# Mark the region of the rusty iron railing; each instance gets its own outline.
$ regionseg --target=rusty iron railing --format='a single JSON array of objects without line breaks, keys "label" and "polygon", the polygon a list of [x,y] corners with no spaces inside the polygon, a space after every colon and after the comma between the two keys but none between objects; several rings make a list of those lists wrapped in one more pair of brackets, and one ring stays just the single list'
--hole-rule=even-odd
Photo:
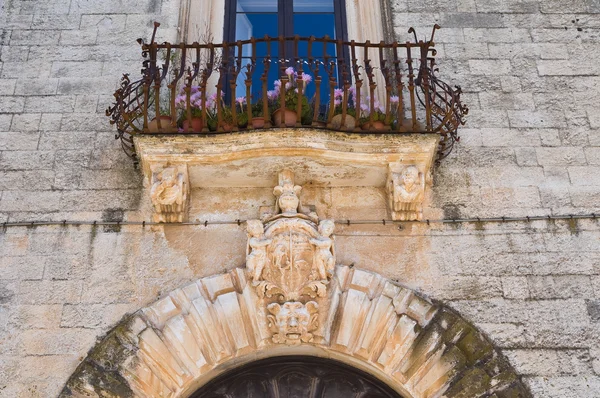
[{"label": "rusty iron railing", "polygon": [[[468,110],[460,101],[461,87],[453,88],[437,78],[433,37],[439,26],[435,25],[429,41],[418,41],[414,28],[409,30],[415,37],[415,42],[371,43],[346,42],[325,37],[267,37],[229,43],[187,44],[156,43],[155,38],[159,24],[156,23],[150,44],[140,39],[144,59],[141,79],[133,81],[125,74],[115,95],[116,101],[106,112],[118,129],[117,136],[127,154],[135,159],[133,140],[135,134],[158,133],[164,134],[226,132],[278,127],[310,127],[357,133],[437,133],[441,136],[437,160],[447,157],[458,138],[456,129],[461,125]],[[270,81],[270,74],[280,78]]]}]

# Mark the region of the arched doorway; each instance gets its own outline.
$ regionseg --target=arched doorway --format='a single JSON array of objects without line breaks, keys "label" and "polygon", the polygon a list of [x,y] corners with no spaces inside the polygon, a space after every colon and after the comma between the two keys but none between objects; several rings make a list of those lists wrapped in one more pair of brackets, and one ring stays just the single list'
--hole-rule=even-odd
[{"label": "arched doorway", "polygon": [[401,396],[386,385],[369,374],[339,362],[328,359],[303,356],[290,356],[271,358],[253,362],[231,370],[213,380],[192,394],[190,398],[370,398],[401,398]]},{"label": "arched doorway", "polygon": [[235,269],[225,274],[204,278],[174,291],[162,299],[126,318],[93,348],[68,381],[59,397],[155,397],[186,398],[205,391],[204,386],[216,383],[232,371],[256,368],[260,360],[277,361],[277,357],[310,356],[320,363],[333,360],[352,368],[352,372],[369,375],[363,380],[375,380],[374,386],[387,386],[397,394],[388,397],[421,398],[436,396],[469,398],[492,396],[530,397],[529,393],[514,370],[487,338],[472,325],[450,309],[379,275],[354,268],[339,266],[328,287],[329,294],[320,303],[321,311],[317,329],[311,330],[312,340],[281,341],[269,325],[268,315],[254,289],[247,281],[245,269]]}]

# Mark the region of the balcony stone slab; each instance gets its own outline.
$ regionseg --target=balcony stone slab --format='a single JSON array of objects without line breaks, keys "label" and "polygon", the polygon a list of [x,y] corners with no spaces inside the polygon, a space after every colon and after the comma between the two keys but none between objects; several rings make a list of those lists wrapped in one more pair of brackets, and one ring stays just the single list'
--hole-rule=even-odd
[{"label": "balcony stone slab", "polygon": [[[388,192],[390,216],[395,220],[417,220],[421,219],[423,199],[431,181],[431,173],[439,140],[439,134],[361,134],[336,132],[306,128],[291,128],[220,134],[141,134],[134,137],[136,151],[145,177],[155,210],[156,186],[157,182],[156,171],[171,168],[184,171],[182,177],[174,180],[182,193],[195,188],[224,187],[228,188],[273,187],[277,182],[279,172],[285,169],[294,170],[297,184],[327,187],[382,187]],[[181,211],[183,202],[179,200],[176,204]],[[182,196],[173,194],[174,199]],[[166,206],[164,199],[160,206]],[[185,220],[185,216],[175,218]]]}]

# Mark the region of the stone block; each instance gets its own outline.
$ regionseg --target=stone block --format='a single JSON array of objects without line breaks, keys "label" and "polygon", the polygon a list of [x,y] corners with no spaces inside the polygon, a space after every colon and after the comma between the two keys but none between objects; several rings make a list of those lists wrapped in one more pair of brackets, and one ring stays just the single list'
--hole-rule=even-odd
[{"label": "stone block", "polygon": [[482,128],[481,133],[483,144],[484,146],[497,147],[502,147],[506,146],[513,147],[531,147],[540,146],[541,142],[539,134],[536,130],[524,130],[510,129],[502,128],[504,129]]},{"label": "stone block", "polygon": [[592,111],[588,110],[587,113],[589,120],[590,126],[593,128],[600,128],[600,112]]},{"label": "stone block", "polygon": [[[44,150],[80,150],[83,148],[91,148],[95,139],[95,133],[91,131],[81,132],[73,131],[75,132],[42,132],[39,144],[39,149]],[[57,153],[56,163],[58,164],[60,160]]]},{"label": "stone block", "polygon": [[52,63],[51,76],[62,78],[84,78],[86,77],[100,75],[102,70],[102,62],[94,61],[58,61]]},{"label": "stone block", "polygon": [[43,170],[52,169],[54,164],[54,151],[4,151],[0,156],[0,169],[5,170]]},{"label": "stone block", "polygon": [[509,110],[508,115],[511,128],[543,128],[562,127],[566,127],[564,115],[562,112],[526,111]]},{"label": "stone block", "polygon": [[537,299],[566,298],[587,298],[593,296],[593,292],[590,277],[586,275],[556,275],[552,276],[529,276],[528,279],[530,292],[532,298]]},{"label": "stone block", "polygon": [[577,376],[547,377],[527,377],[523,379],[528,386],[533,396],[549,398],[595,398],[600,390],[600,377],[591,375],[584,377]]},{"label": "stone block", "polygon": [[510,75],[512,67],[509,60],[479,60],[475,59],[468,62],[471,73],[475,75]]},{"label": "stone block", "polygon": [[34,14],[32,22],[32,29],[41,30],[66,30],[77,29],[79,28],[81,16],[80,15],[58,14]]},{"label": "stone block", "polygon": [[60,125],[62,117],[62,114],[47,113],[43,113],[41,119],[39,129],[41,131],[60,131]]},{"label": "stone block", "polygon": [[526,337],[526,331],[524,326],[520,324],[506,323],[481,323],[476,325],[485,332],[487,336],[489,336],[493,343],[502,348],[519,347],[526,346],[527,342]]},{"label": "stone block", "polygon": [[63,306],[60,304],[53,304],[51,305],[20,305],[16,306],[10,318],[10,322],[13,327],[19,330],[34,329],[57,329],[60,325],[62,310]]},{"label": "stone block", "polygon": [[92,2],[85,0],[73,0],[71,3],[70,13],[83,14],[108,14],[113,13],[117,9],[119,13],[126,14],[146,14],[158,13],[160,10],[160,3],[150,0],[135,0],[123,5],[119,0],[113,0],[105,1],[100,3],[96,2]]},{"label": "stone block", "polygon": [[23,62],[27,61],[27,59],[29,52],[29,46],[0,46],[0,59],[4,62]]},{"label": "stone block", "polygon": [[541,60],[537,61],[537,66],[540,76],[563,76],[567,75],[576,76],[597,76],[600,72],[600,65],[592,59],[585,59],[578,62],[573,62],[569,60]]},{"label": "stone block", "polygon": [[38,330],[25,330],[19,337],[20,342],[23,352],[27,355],[47,355],[84,354],[88,351],[95,341],[98,331],[90,329],[72,328],[63,328],[54,330],[48,330],[41,334]]},{"label": "stone block", "polygon": [[480,106],[484,109],[496,109],[519,110],[535,110],[535,105],[533,99],[533,95],[530,93],[512,93],[492,92],[492,91],[479,93]]},{"label": "stone block", "polygon": [[41,281],[21,281],[19,284],[19,302],[25,304],[57,304],[74,303],[79,302],[81,296],[83,283],[80,281],[50,281],[45,280]]},{"label": "stone block", "polygon": [[[25,107],[24,108],[25,112],[38,112],[42,110],[46,113],[65,113],[74,112],[75,98],[71,96],[56,95],[58,96],[32,96],[26,97]],[[60,83],[59,85],[59,91],[60,89]]]},{"label": "stone block", "polygon": [[54,256],[44,257],[44,278],[52,280],[71,280],[84,279],[89,273],[89,267],[90,261],[88,257],[83,254],[79,255],[72,255]]},{"label": "stone block", "polygon": [[598,198],[600,195],[600,188],[595,186],[582,186],[575,189],[570,190],[572,205],[583,209],[587,209],[591,212],[598,212],[597,208],[600,208],[600,204],[598,202]]},{"label": "stone block", "polygon": [[530,297],[528,284],[527,277],[523,276],[517,276],[513,277],[503,277],[502,280],[503,296],[508,299],[527,299]]},{"label": "stone block", "polygon": [[510,43],[531,41],[528,29],[524,28],[517,28],[512,27],[508,28],[465,28],[464,31],[465,42],[468,43],[474,42],[491,43]]},{"label": "stone block", "polygon": [[123,14],[116,14],[111,13],[107,14],[87,14],[81,15],[81,26],[93,26],[97,29],[104,34],[109,34],[109,32],[124,30],[126,21],[127,15]]},{"label": "stone block", "polygon": [[[98,104],[98,95],[78,95],[76,100],[75,109],[83,113],[90,113],[92,114],[96,112]],[[67,128],[68,131],[73,129]],[[69,116],[71,115],[66,115]]]},{"label": "stone block", "polygon": [[82,328],[91,329],[99,327],[102,323],[103,320],[104,304],[66,304],[63,308],[60,324],[61,328]]},{"label": "stone block", "polygon": [[47,79],[26,79],[28,80],[18,79],[17,82],[15,91],[15,95],[22,95],[26,96],[35,95],[52,95],[56,94],[57,90],[58,84],[59,79],[45,78]]},{"label": "stone block", "polygon": [[562,188],[546,187],[542,187],[540,190],[541,200],[542,206],[547,207],[553,209],[572,205],[570,193],[567,189]]},{"label": "stone block", "polygon": [[0,279],[9,280],[13,279],[26,280],[38,280],[42,279],[44,268],[44,259],[42,258],[31,256],[25,256],[11,257],[5,256],[0,259]]},{"label": "stone block", "polygon": [[551,148],[545,147],[545,148],[536,148],[538,163],[543,166],[561,166],[584,165],[586,164],[586,158],[582,148],[578,147],[555,147]]},{"label": "stone block", "polygon": [[22,114],[17,114],[13,116],[11,127],[11,131],[30,132],[38,131],[41,117],[41,114],[37,113],[26,113]]},{"label": "stone block", "polygon": [[568,171],[571,182],[573,185],[584,186],[600,186],[600,167],[588,166],[571,166],[573,167],[568,167]]},{"label": "stone block", "polygon": [[443,26],[453,28],[499,28],[504,27],[503,17],[499,14],[493,14],[469,12],[453,12],[451,13],[443,13],[440,24]]},{"label": "stone block", "polygon": [[56,30],[26,30],[16,29],[12,31],[10,42],[10,45],[28,45],[37,46],[42,44],[46,45],[50,45],[57,44],[60,36],[60,31]]},{"label": "stone block", "polygon": [[515,153],[517,164],[524,167],[535,166],[539,166],[537,159],[536,152],[535,148],[530,148],[524,147],[526,148],[515,148]]},{"label": "stone block", "polygon": [[539,3],[520,0],[511,0],[500,2],[491,1],[485,0],[476,0],[477,10],[478,12],[487,13],[535,13],[539,10]]},{"label": "stone block", "polygon": [[35,170],[37,171],[28,170],[26,171],[0,171],[0,190],[9,191],[47,190],[51,189],[54,181],[54,171],[50,170]]},{"label": "stone block", "polygon": [[[98,33],[96,29],[90,30],[80,30],[62,30],[59,43],[62,45],[92,45],[96,44],[97,40]],[[84,28],[89,28],[87,27],[81,27]]]},{"label": "stone block", "polygon": [[591,373],[590,365],[591,359],[588,350],[571,350],[549,349],[518,349],[516,350],[505,350],[502,352],[506,355],[518,374],[525,375],[546,376],[569,375],[585,375]]},{"label": "stone block", "polygon": [[62,95],[91,94],[89,93],[108,94],[116,90],[118,82],[111,76],[102,76],[98,77],[74,78],[61,78],[58,87],[58,94]]},{"label": "stone block", "polygon": [[[110,131],[110,138],[114,141],[114,133],[116,133],[116,128],[110,124],[110,120],[103,114],[95,113],[95,111],[88,113],[80,113],[81,108],[77,108],[77,113],[63,115],[61,129],[63,131],[84,131],[90,133],[91,131],[106,132]],[[82,96],[77,96],[78,100]]]},{"label": "stone block", "polygon": [[25,97],[8,96],[6,97],[0,97],[0,113],[20,113],[24,111],[25,107]]},{"label": "stone block", "polygon": [[568,45],[561,43],[517,43],[510,45],[507,45],[513,47],[502,47],[502,44],[497,45],[494,49],[491,48],[496,45],[490,45],[490,54],[498,55],[498,58],[502,58],[502,53],[508,58],[512,58],[513,56],[538,58],[545,59],[569,59]]},{"label": "stone block", "polygon": [[15,79],[0,79],[0,95],[5,96],[10,96],[14,94],[17,80]]}]

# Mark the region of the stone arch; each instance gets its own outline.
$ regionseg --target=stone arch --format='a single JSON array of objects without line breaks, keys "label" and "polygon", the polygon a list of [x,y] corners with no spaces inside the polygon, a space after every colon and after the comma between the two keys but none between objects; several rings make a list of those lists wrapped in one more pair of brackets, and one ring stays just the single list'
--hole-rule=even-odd
[{"label": "stone arch", "polygon": [[292,355],[327,357],[350,365],[369,373],[406,397],[527,397],[531,396],[509,364],[484,335],[453,311],[379,275],[349,267],[338,266],[328,288],[327,309],[319,315],[318,326],[312,341],[294,345],[278,344],[274,342],[265,310],[246,276],[245,269],[235,269],[225,274],[204,278],[172,292],[167,296],[127,317],[93,348],[68,381],[60,396],[143,397],[185,397],[210,380],[228,370],[263,358]]}]

